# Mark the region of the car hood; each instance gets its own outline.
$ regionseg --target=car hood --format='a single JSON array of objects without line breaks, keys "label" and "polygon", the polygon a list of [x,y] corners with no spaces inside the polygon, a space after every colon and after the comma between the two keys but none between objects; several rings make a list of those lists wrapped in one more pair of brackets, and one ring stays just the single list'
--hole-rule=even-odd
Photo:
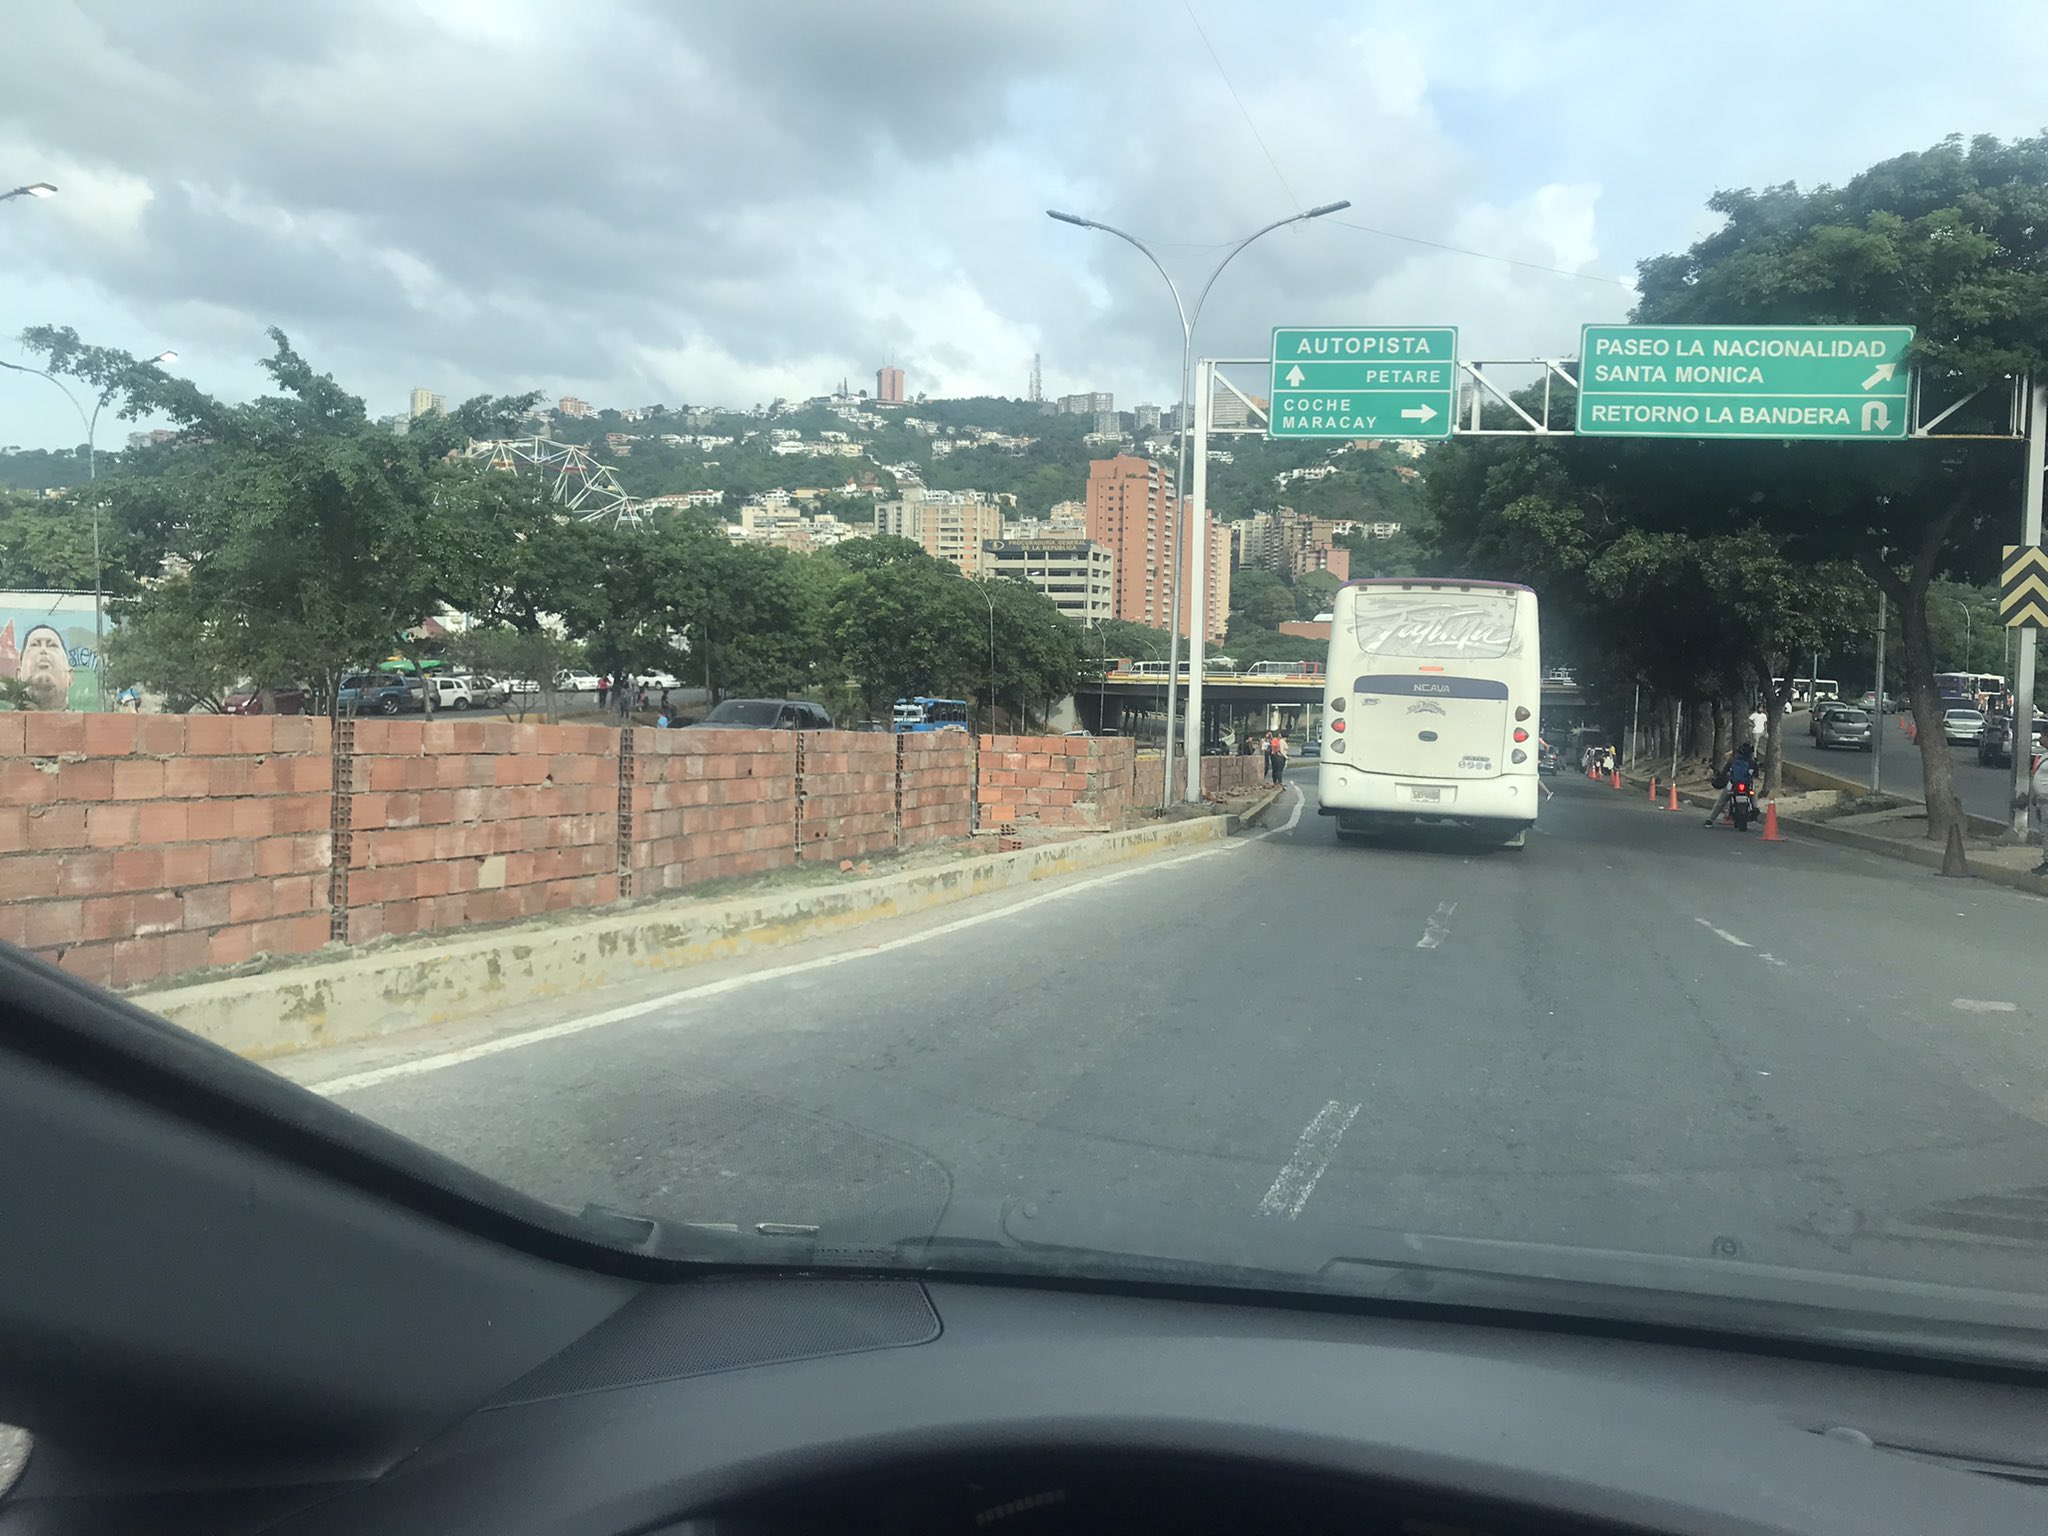
[{"label": "car hood", "polygon": [[1460,1236],[1310,1219],[1282,1224],[1257,1215],[1230,1216],[1211,1206],[1136,1205],[1057,1190],[975,1194],[955,1189],[930,1204],[868,1211],[853,1219],[812,1224],[793,1211],[788,1222],[692,1224],[589,1207],[580,1217],[596,1240],[682,1261],[940,1274],[1028,1275],[1126,1283],[1224,1287],[1339,1296],[1406,1307],[1500,1311],[1728,1332],[1961,1359],[2048,1366],[2048,1334],[2036,1296],[1733,1258],[1651,1253]]}]

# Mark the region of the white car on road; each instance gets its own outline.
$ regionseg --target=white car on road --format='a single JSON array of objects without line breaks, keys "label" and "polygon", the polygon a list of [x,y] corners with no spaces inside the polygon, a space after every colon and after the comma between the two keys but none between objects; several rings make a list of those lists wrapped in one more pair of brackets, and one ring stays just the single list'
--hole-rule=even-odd
[{"label": "white car on road", "polygon": [[597,675],[586,672],[573,670],[565,670],[557,673],[553,683],[557,692],[595,692],[601,682]]},{"label": "white car on road", "polygon": [[659,670],[645,673],[633,675],[633,683],[651,690],[676,689],[682,686],[677,678],[670,674]]}]

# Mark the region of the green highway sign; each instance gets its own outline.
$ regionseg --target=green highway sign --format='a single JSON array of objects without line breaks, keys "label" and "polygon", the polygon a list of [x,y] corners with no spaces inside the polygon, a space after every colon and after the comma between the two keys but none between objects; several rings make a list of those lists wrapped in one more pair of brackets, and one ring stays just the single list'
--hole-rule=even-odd
[{"label": "green highway sign", "polygon": [[1457,332],[1455,327],[1277,327],[1272,335],[1269,438],[1447,438],[1451,432],[1457,397]]},{"label": "green highway sign", "polygon": [[1790,439],[1903,439],[1908,429],[1910,374],[1905,355],[1914,333],[1912,326],[1725,326],[1585,325],[1582,334],[1576,431],[1583,435]]}]

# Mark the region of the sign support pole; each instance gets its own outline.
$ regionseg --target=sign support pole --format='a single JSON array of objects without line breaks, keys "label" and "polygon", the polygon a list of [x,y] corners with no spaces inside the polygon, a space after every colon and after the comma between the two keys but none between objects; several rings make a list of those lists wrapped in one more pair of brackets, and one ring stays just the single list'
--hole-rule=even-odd
[{"label": "sign support pole", "polygon": [[1882,790],[1882,758],[1885,735],[1883,727],[1885,713],[1885,663],[1888,622],[1887,593],[1880,587],[1878,597],[1873,708],[1871,712],[1873,741],[1870,790],[1874,796]]},{"label": "sign support pole", "polygon": [[[2031,788],[2036,648],[2036,630],[2023,627],[2017,631],[2013,693],[2014,713],[2012,750],[2011,829],[2024,839],[2028,834],[2030,817],[2027,801]],[[2037,547],[2042,541],[2044,478],[2044,459],[2048,459],[2048,382],[2032,381],[2029,388],[2022,532],[2020,543]]]},{"label": "sign support pole", "polygon": [[1204,652],[1206,637],[1206,494],[1208,447],[1214,362],[1205,358],[1195,364],[1193,395],[1194,423],[1191,503],[1188,510],[1187,569],[1189,656],[1188,698],[1184,724],[1186,759],[1186,800],[1194,806],[1202,803],[1203,750],[1204,732],[1203,709]]}]

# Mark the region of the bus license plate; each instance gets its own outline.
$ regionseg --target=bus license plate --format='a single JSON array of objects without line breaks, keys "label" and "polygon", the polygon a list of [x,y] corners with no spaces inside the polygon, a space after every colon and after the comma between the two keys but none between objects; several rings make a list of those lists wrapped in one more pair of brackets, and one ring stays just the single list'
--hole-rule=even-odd
[{"label": "bus license plate", "polygon": [[1408,797],[1415,802],[1436,804],[1442,801],[1442,790],[1440,786],[1407,786]]}]

